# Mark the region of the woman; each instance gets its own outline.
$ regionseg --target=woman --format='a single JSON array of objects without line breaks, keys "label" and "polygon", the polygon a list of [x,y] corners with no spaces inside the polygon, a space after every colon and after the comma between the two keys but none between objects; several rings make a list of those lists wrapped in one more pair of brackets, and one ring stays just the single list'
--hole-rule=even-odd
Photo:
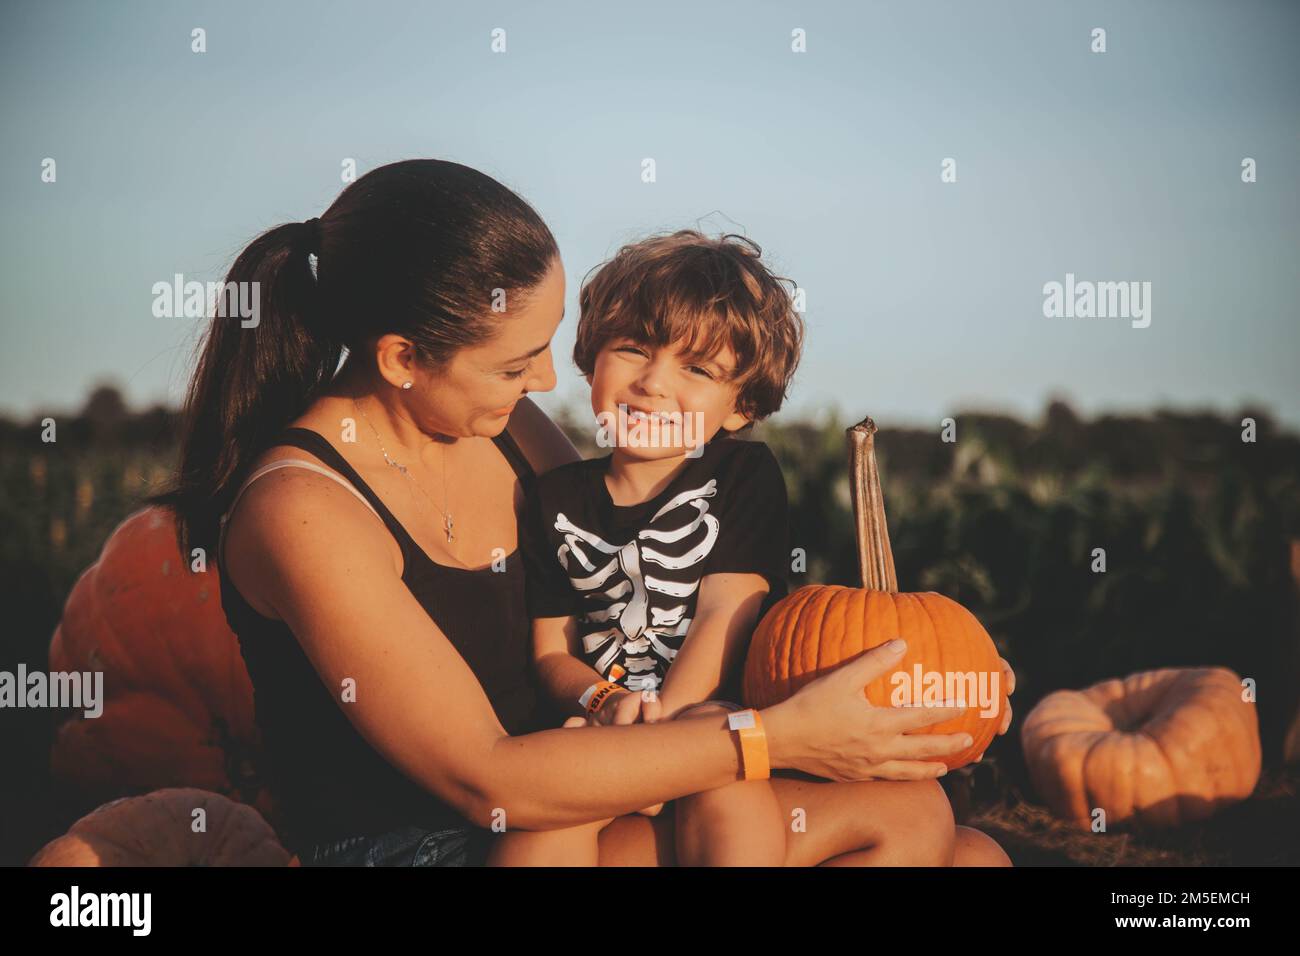
[{"label": "woman", "polygon": [[[419,159],[377,168],[347,188],[321,219],[279,226],[258,237],[234,262],[227,283],[257,283],[259,322],[214,318],[187,395],[181,465],[175,487],[157,500],[177,507],[183,548],[218,548],[224,607],[249,669],[273,787],[282,799],[281,837],[304,863],[440,865],[489,861],[492,828],[555,829],[619,818],[601,834],[601,863],[671,863],[670,819],[637,816],[635,810],[734,781],[742,764],[725,719],[564,730],[540,707],[532,684],[516,520],[532,476],[578,456],[570,442],[525,395],[555,386],[549,343],[564,314],[564,274],[555,240],[531,206],[493,179],[458,164]],[[881,648],[762,712],[773,766],[855,784],[776,779],[785,810],[809,822],[790,837],[787,863],[1006,863],[999,847],[977,831],[954,827],[934,759],[963,747],[960,735],[905,734],[957,712],[872,709],[860,689],[894,659]]]}]

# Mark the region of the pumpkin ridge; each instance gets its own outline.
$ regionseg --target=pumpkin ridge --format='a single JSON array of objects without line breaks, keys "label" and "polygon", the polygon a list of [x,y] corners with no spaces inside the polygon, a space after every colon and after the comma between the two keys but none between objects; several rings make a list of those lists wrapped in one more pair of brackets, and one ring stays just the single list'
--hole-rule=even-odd
[{"label": "pumpkin ridge", "polygon": [[[1143,737],[1152,741],[1163,761],[1163,772],[1162,776],[1174,782],[1173,808],[1158,815],[1167,820],[1172,813],[1174,819],[1182,819],[1191,807],[1182,794],[1180,781],[1182,776],[1183,765],[1179,750],[1171,748],[1170,743],[1162,736],[1158,736],[1143,732]],[[1151,812],[1158,804],[1144,800],[1141,807],[1136,808],[1136,815],[1141,822],[1157,816]]]},{"label": "pumpkin ridge", "polygon": [[804,633],[816,627],[822,616],[822,606],[826,598],[826,585],[809,585],[807,592],[791,612],[782,614],[782,627],[773,637],[783,644],[790,674],[789,693],[794,693],[802,685],[798,682],[808,667],[809,654],[814,655],[815,666],[815,644],[801,639]]},{"label": "pumpkin ridge", "polygon": [[1238,725],[1242,738],[1251,745],[1249,754],[1242,754],[1248,763],[1244,776],[1252,780],[1251,785],[1245,789],[1246,796],[1252,794],[1258,785],[1263,759],[1262,749],[1259,742],[1259,719],[1255,703],[1251,701],[1246,707],[1233,709],[1239,711]]},{"label": "pumpkin ridge", "polygon": [[939,639],[940,627],[927,602],[914,595],[907,595],[919,608],[920,614],[928,624],[929,631],[927,636],[932,640],[935,647],[937,669],[941,672],[944,670],[943,642]]},{"label": "pumpkin ridge", "polygon": [[[146,680],[136,667],[127,663],[128,673],[123,690],[138,692],[148,691],[159,694],[183,714],[199,729],[205,726],[201,706],[196,706],[193,699],[183,701],[170,689],[175,685],[193,687],[175,665],[175,659],[164,649],[152,658],[162,663],[164,671],[162,685]],[[115,671],[120,674],[125,662],[130,660],[122,633],[109,614],[105,614],[101,611],[97,616],[98,625],[109,632],[121,654],[115,656],[111,662]],[[93,588],[92,592],[96,610],[100,610],[99,588]],[[108,673],[105,673],[105,696],[108,696]],[[160,686],[168,688],[165,694],[160,692]],[[192,698],[197,695],[178,695],[184,697]]]},{"label": "pumpkin ridge", "polygon": [[1112,814],[1114,801],[1103,796],[1095,787],[1092,781],[1095,777],[1104,779],[1106,775],[1102,773],[1095,774],[1089,772],[1090,765],[1095,760],[1099,763],[1105,759],[1105,749],[1109,744],[1108,735],[1101,733],[1089,741],[1082,755],[1079,768],[1081,778],[1083,782],[1083,796],[1085,800],[1085,814],[1087,819],[1091,821],[1091,811],[1096,808],[1102,808],[1107,814],[1107,825]]},{"label": "pumpkin ridge", "polygon": [[[863,642],[864,646],[870,641],[879,646],[881,642],[878,638],[904,635],[903,622],[895,599],[896,595],[892,592],[870,590],[861,592],[868,607],[866,621],[874,618],[880,622]],[[907,660],[909,655],[905,652],[904,656],[895,666],[895,670],[882,675],[875,680],[882,701],[881,706],[887,706],[889,702],[893,675],[899,672],[903,663]],[[870,610],[873,606],[879,610]]]},{"label": "pumpkin ridge", "polygon": [[[805,616],[810,620],[816,613],[815,607],[819,592],[814,590],[807,593],[802,600],[796,603],[793,609],[793,621],[788,623],[784,619],[784,615],[778,619],[781,626],[773,631],[774,640],[783,638],[785,662],[784,668],[778,671],[784,683],[783,693],[790,696],[797,691],[795,676],[799,671],[796,663],[802,651],[797,635],[803,632]],[[795,639],[787,638],[791,634],[796,636]]]},{"label": "pumpkin ridge", "polygon": [[[1221,723],[1232,716],[1221,712],[1232,708],[1219,708],[1217,701],[1201,695],[1187,702],[1187,706],[1177,716],[1179,723],[1175,725],[1185,732],[1174,741],[1180,745],[1179,751],[1184,774],[1194,768],[1200,775],[1201,791],[1209,791],[1205,798],[1216,802],[1222,794],[1224,781],[1221,774],[1213,773],[1213,766],[1205,766],[1208,758],[1223,757],[1223,752],[1206,754],[1206,742],[1203,736],[1196,734],[1196,727],[1202,722]],[[1227,759],[1236,770],[1236,754],[1231,752],[1235,748],[1222,748],[1227,750]],[[1187,792],[1187,804],[1202,794],[1194,789]],[[1206,682],[1198,678],[1192,681],[1198,686],[1191,688],[1193,692]],[[1190,816],[1195,807],[1182,808],[1185,816]],[[1189,730],[1192,736],[1191,742],[1183,738]],[[1204,715],[1197,721],[1192,721],[1193,714]]]},{"label": "pumpkin ridge", "polygon": [[[234,849],[242,853],[251,852],[254,847],[250,841],[252,834],[244,833],[236,828],[236,817],[224,807],[216,807],[219,817],[219,826],[215,833],[209,832],[213,845],[223,848],[223,852],[227,849]],[[213,815],[208,805],[211,801],[204,799],[204,809],[210,821]]]},{"label": "pumpkin ridge", "polygon": [[[831,633],[832,641],[828,642],[824,665],[833,667],[835,663],[859,656],[870,649],[872,635],[866,626],[873,618],[873,603],[877,592],[846,587],[838,593],[836,626]],[[866,698],[868,685],[863,685],[863,693]]]},{"label": "pumpkin ridge", "polygon": [[[946,676],[949,662],[945,657],[945,647],[940,635],[945,632],[930,606],[930,602],[917,595],[907,595],[917,605],[929,628],[925,650],[927,659],[932,652],[935,656],[935,670]],[[978,751],[974,750],[980,742],[982,734],[971,730],[972,746],[953,755],[950,759],[963,762],[970,760]],[[967,711],[961,716],[930,725],[924,729],[926,733],[949,733],[951,725],[970,713],[968,704]],[[947,686],[945,681],[944,694],[946,698]]]},{"label": "pumpkin ridge", "polygon": [[[806,643],[803,639],[803,635],[808,634],[824,635],[828,632],[827,619],[834,621],[835,616],[837,591],[832,588],[826,588],[816,594],[816,605],[818,613],[813,627],[806,630],[801,628],[795,631],[796,642],[802,649]],[[806,673],[819,675],[825,665],[822,643],[819,639],[815,646],[811,647],[802,655],[808,668]],[[837,628],[829,628],[833,634]]]},{"label": "pumpkin ridge", "polygon": [[781,694],[792,695],[791,676],[791,648],[782,644],[780,636],[788,626],[787,619],[801,614],[807,597],[800,592],[796,592],[789,607],[776,606],[762,624],[764,640],[768,643],[764,651],[770,662],[770,669],[765,672],[770,675],[770,682],[765,684],[756,678],[756,688],[762,695],[754,702],[769,705],[776,702]]},{"label": "pumpkin ridge", "polygon": [[[1248,702],[1241,698],[1241,684],[1234,673],[1222,667],[1211,668],[1212,673],[1223,685],[1224,692],[1227,696],[1223,710],[1234,720],[1242,738],[1251,741],[1258,740],[1258,715],[1253,702]],[[1245,796],[1252,794],[1258,781],[1261,758],[1258,748],[1251,748],[1249,753],[1243,751],[1238,755],[1236,748],[1224,748],[1232,762],[1232,781],[1249,777],[1256,780]],[[1234,796],[1239,787],[1227,787],[1228,781],[1221,781],[1216,778],[1216,795]],[[1245,768],[1236,761],[1239,756],[1245,763]]]},{"label": "pumpkin ridge", "polygon": [[[103,553],[90,570],[95,570],[95,577],[89,590],[89,596],[96,624],[112,638],[112,645],[103,663],[111,664],[114,674],[124,683],[122,690],[135,691],[150,689],[150,683],[134,664],[126,640],[114,620],[114,614],[106,613],[105,604],[106,599],[99,584],[99,576],[110,551],[107,544]],[[174,659],[166,651],[152,658],[163,666],[165,680],[161,683],[170,689],[172,685],[187,683],[176,667]],[[170,692],[166,696],[177,709],[183,712],[199,727],[203,720],[194,718],[195,711],[202,709],[190,706],[194,701],[184,703]],[[122,592],[142,590],[142,585],[136,584]],[[96,642],[102,657],[105,650],[103,642]],[[122,542],[112,548],[113,555],[121,550]],[[107,686],[109,674],[105,673],[105,696],[109,694]],[[133,520],[129,517],[122,525],[128,524]],[[121,560],[129,560],[124,555]]]},{"label": "pumpkin ridge", "polygon": [[[915,671],[910,665],[913,661],[918,662],[923,656],[931,664],[930,655],[938,644],[934,637],[934,624],[927,610],[915,595],[901,592],[894,596],[895,612],[901,636],[902,615],[899,606],[906,606],[911,610],[916,623],[909,629],[910,632],[923,631],[928,625],[928,631],[919,635],[912,633],[912,638],[909,642],[908,652],[901,663],[909,664],[909,671]],[[931,734],[936,732],[935,725],[931,724],[917,729],[918,733]],[[914,688],[914,693],[924,702],[924,687]],[[909,672],[909,681],[913,675]],[[913,702],[917,699],[914,695]]]}]

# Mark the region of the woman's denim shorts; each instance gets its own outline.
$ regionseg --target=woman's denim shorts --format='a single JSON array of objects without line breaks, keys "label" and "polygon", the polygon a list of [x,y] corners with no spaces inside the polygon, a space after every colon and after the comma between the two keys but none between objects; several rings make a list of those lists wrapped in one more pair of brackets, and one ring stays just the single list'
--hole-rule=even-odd
[{"label": "woman's denim shorts", "polygon": [[433,830],[417,826],[408,826],[377,836],[359,836],[310,847],[299,856],[302,866],[481,866],[485,864],[490,846],[490,832],[481,828],[464,826]]}]

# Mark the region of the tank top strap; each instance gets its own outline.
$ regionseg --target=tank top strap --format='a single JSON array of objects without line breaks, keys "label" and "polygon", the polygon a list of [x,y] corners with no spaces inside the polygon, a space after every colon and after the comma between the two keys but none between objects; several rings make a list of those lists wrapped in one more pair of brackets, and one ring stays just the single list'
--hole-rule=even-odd
[{"label": "tank top strap", "polygon": [[284,429],[268,446],[290,445],[310,452],[344,476],[370,505],[397,541],[402,552],[404,567],[409,567],[413,554],[423,554],[423,550],[410,536],[404,527],[376,494],[342,455],[322,434],[310,429],[293,426]]},{"label": "tank top strap", "polygon": [[[296,426],[284,428],[267,446],[286,445],[300,448],[311,453],[346,478],[364,501],[368,503],[396,540],[402,552],[404,567],[410,567],[414,558],[427,556],[423,549],[409,534],[403,525],[342,455],[324,436],[314,430]],[[518,477],[526,492],[530,489],[535,477],[533,470],[512,436],[504,431],[492,439]]]}]

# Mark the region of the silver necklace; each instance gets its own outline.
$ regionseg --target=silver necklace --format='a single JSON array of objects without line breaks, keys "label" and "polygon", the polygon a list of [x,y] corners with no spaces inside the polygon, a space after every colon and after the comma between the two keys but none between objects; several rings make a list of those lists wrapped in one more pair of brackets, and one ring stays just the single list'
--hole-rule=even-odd
[{"label": "silver necklace", "polygon": [[[452,516],[449,511],[445,512],[436,504],[411,473],[405,465],[393,459],[388,453],[377,430],[357,401],[354,398],[353,403],[374,433],[386,463],[396,469],[403,475],[425,496],[444,519],[444,528],[448,543],[452,543],[454,539],[452,530],[453,526]],[[442,451],[444,502],[447,497],[446,490],[445,453],[445,447]]]}]

